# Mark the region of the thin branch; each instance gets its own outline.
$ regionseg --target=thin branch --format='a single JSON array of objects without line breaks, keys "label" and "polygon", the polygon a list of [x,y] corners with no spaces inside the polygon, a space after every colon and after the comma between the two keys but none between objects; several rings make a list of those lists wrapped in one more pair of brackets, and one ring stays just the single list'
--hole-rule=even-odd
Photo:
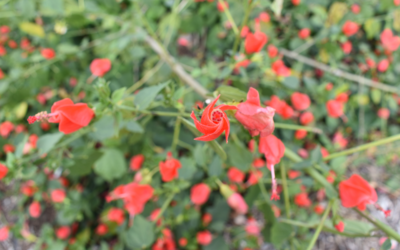
[{"label": "thin branch", "polygon": [[352,81],[357,82],[364,85],[378,89],[388,92],[396,93],[400,94],[400,89],[396,87],[392,86],[379,82],[373,81],[364,77],[348,73],[343,71],[339,69],[335,69],[327,65],[311,59],[303,56],[295,52],[283,49],[279,49],[280,53],[289,58],[291,58],[308,65],[321,70],[332,74],[339,77]]}]

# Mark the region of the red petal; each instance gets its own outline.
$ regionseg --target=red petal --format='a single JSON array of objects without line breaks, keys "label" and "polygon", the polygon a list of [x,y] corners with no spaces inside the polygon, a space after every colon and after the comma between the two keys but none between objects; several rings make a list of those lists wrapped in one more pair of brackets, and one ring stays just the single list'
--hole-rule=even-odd
[{"label": "red petal", "polygon": [[196,117],[193,111],[192,112],[191,117],[193,120],[197,129],[202,133],[204,134],[208,134],[211,133],[217,129],[218,125],[213,123],[214,125],[215,126],[211,126],[205,125],[199,122]]},{"label": "red petal", "polygon": [[74,105],[73,101],[71,99],[67,98],[64,99],[56,102],[52,105],[51,112],[53,113],[59,109],[60,107],[68,105]]},{"label": "red petal", "polygon": [[69,134],[74,132],[78,130],[83,127],[70,121],[67,117],[63,116],[61,116],[61,120],[59,124],[59,131],[64,133],[65,134]]},{"label": "red petal", "polygon": [[259,94],[257,90],[251,87],[248,92],[247,95],[247,102],[251,103],[255,105],[260,106],[260,101]]},{"label": "red petal", "polygon": [[93,110],[88,107],[87,104],[82,103],[78,103],[78,104],[59,107],[58,110],[59,111],[61,115],[66,117],[71,121],[78,125],[83,126],[87,126],[90,122],[94,115],[94,114]]},{"label": "red petal", "polygon": [[220,136],[224,130],[225,126],[223,126],[223,122],[221,122],[218,127],[213,133],[202,136],[194,139],[196,140],[205,141],[209,141],[214,140]]},{"label": "red petal", "polygon": [[217,106],[216,109],[220,109],[221,111],[230,110],[236,110],[238,109],[237,106],[231,105],[222,104],[222,105]]},{"label": "red petal", "polygon": [[210,125],[210,126],[215,124],[215,122],[214,124],[210,118],[212,112],[214,108],[214,106],[218,100],[220,96],[219,94],[205,109],[202,115],[201,121],[200,122],[205,125]]}]

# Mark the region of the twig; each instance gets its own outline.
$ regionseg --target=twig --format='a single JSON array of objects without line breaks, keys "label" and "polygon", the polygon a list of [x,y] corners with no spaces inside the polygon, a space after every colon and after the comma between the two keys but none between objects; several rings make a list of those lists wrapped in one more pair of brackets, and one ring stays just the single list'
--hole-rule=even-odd
[{"label": "twig", "polygon": [[335,69],[327,65],[306,57],[302,56],[295,52],[284,49],[279,49],[280,53],[289,58],[291,58],[303,63],[334,75],[352,81],[357,82],[361,84],[388,92],[396,93],[400,94],[400,89],[380,82],[376,82],[358,75],[351,74],[343,71],[339,69]]},{"label": "twig", "polygon": [[321,220],[308,246],[307,250],[312,250],[317,240],[320,233],[323,228],[325,221],[330,211],[332,204],[332,199],[328,204],[328,206],[325,211]]}]

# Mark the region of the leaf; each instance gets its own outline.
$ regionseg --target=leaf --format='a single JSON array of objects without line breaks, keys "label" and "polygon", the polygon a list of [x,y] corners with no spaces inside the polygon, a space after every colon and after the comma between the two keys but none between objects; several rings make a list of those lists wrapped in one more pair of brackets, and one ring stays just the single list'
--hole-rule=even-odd
[{"label": "leaf", "polygon": [[223,198],[219,198],[219,199],[215,201],[213,207],[210,209],[208,209],[208,213],[212,214],[213,222],[218,221],[226,222],[228,220],[229,216],[230,207],[228,205],[225,199]]},{"label": "leaf", "polygon": [[276,220],[276,219],[275,215],[272,209],[270,204],[265,202],[260,205],[258,205],[258,209],[263,213],[264,219],[267,225],[268,224],[274,224]]},{"label": "leaf", "polygon": [[315,163],[320,163],[318,162],[322,161],[322,157],[321,148],[322,147],[318,146],[316,148],[311,151],[310,156],[312,162]]},{"label": "leaf", "polygon": [[339,22],[348,11],[348,8],[346,3],[336,2],[334,2],[331,6],[329,10],[328,20],[327,21],[327,25],[330,26]]},{"label": "leaf", "polygon": [[[222,160],[226,160],[227,158],[227,156],[225,152],[218,142],[217,142],[214,140],[206,143],[221,157]],[[196,128],[194,124],[187,120],[183,118],[181,118],[184,126],[188,128],[193,134],[197,136],[201,136],[201,134]]]},{"label": "leaf", "polygon": [[300,162],[293,164],[295,165],[292,165],[291,169],[297,170],[301,170],[311,166],[312,164],[313,163],[309,160],[305,160]]},{"label": "leaf", "polygon": [[42,154],[48,153],[59,141],[64,135],[63,133],[59,132],[56,133],[48,134],[40,137],[37,142],[37,148],[39,149],[39,153]]},{"label": "leaf", "polygon": [[51,16],[61,14],[63,14],[64,11],[63,0],[42,0],[41,3],[41,13],[45,16]]},{"label": "leaf", "polygon": [[43,27],[34,23],[27,22],[23,22],[19,24],[19,27],[21,31],[33,36],[37,36],[42,38],[46,35],[45,34]]},{"label": "leaf", "polygon": [[283,82],[283,85],[291,89],[294,89],[295,90],[299,88],[300,87],[299,80],[297,77],[289,76],[291,77],[286,77]]},{"label": "leaf", "polygon": [[381,248],[383,250],[387,250],[391,249],[392,245],[391,243],[391,239],[389,238],[388,237],[382,245]]},{"label": "leaf", "polygon": [[103,156],[96,161],[95,164],[94,168],[95,172],[108,181],[121,177],[126,173],[127,169],[127,165],[124,156],[121,151],[120,151],[116,149],[106,149],[104,152]]},{"label": "leaf", "polygon": [[375,18],[371,18],[367,20],[366,20],[364,24],[364,28],[366,32],[367,38],[370,39],[375,37],[380,32],[381,28],[381,22],[378,20],[373,19]]},{"label": "leaf", "polygon": [[218,87],[216,91],[221,95],[220,98],[222,101],[226,102],[233,101],[237,101],[237,102],[248,99],[247,98],[247,94],[245,92],[238,89],[237,88],[225,85],[220,85],[222,86]]},{"label": "leaf", "polygon": [[271,233],[271,242],[276,248],[281,249],[281,245],[288,239],[289,239],[291,234],[293,230],[292,226],[287,224],[281,223],[276,223],[272,226]]},{"label": "leaf", "polygon": [[57,53],[66,54],[74,54],[80,51],[79,47],[73,45],[68,43],[62,43],[57,46]]},{"label": "leaf", "polygon": [[143,133],[144,131],[140,124],[134,120],[132,120],[128,121],[125,125],[126,129],[131,132],[136,133]]},{"label": "leaf", "polygon": [[27,111],[28,105],[26,102],[23,102],[21,103],[17,106],[14,108],[14,113],[18,119],[23,119],[21,118],[25,117]]},{"label": "leaf", "polygon": [[394,18],[393,21],[393,27],[396,31],[400,31],[400,10],[395,10],[393,13]]},{"label": "leaf", "polygon": [[89,133],[89,137],[90,137],[94,140],[98,141],[102,141],[106,139],[110,138],[114,136],[114,117],[105,115],[107,116],[104,116],[99,120],[93,124],[94,132]]},{"label": "leaf", "polygon": [[[364,222],[356,220],[351,220],[343,219],[344,225],[345,225],[344,229],[344,233],[356,235],[358,234],[367,235],[371,233],[375,228],[372,224],[368,222]],[[324,226],[332,230],[336,230],[333,226],[333,224],[331,220],[326,220]]]},{"label": "leaf", "polygon": [[68,168],[72,176],[82,176],[87,175],[90,173],[93,166],[96,161],[101,157],[102,153],[98,151],[93,152],[87,156],[86,154],[81,157],[75,159],[75,164]]},{"label": "leaf", "polygon": [[213,159],[209,165],[208,172],[210,176],[219,176],[221,175],[223,171],[222,166],[222,161],[219,156],[215,155]]},{"label": "leaf", "polygon": [[227,153],[228,151],[229,159],[228,159],[231,165],[236,167],[241,170],[247,172],[249,169],[253,160],[251,152],[242,146],[241,146],[234,144],[227,144],[226,147]]},{"label": "leaf", "polygon": [[197,170],[194,160],[191,158],[185,157],[181,157],[180,160],[182,166],[178,171],[179,175],[179,179],[191,180],[193,177],[193,176]]},{"label": "leaf", "polygon": [[155,239],[154,230],[154,224],[150,222],[140,215],[136,215],[134,218],[133,224],[128,230],[125,234],[125,238],[124,236],[125,241],[129,248],[136,249],[143,249],[148,247],[153,243]]},{"label": "leaf", "polygon": [[168,82],[163,83],[156,86],[148,87],[140,90],[138,94],[135,95],[134,104],[137,106],[139,110],[144,110],[148,108],[155,98],[159,92],[169,84],[169,80]]},{"label": "leaf", "polygon": [[382,94],[382,92],[380,90],[376,89],[372,89],[371,92],[371,98],[374,104],[379,104],[381,100]]},{"label": "leaf", "polygon": [[112,101],[114,104],[120,101],[122,98],[125,92],[126,88],[127,87],[124,87],[114,91],[111,97]]},{"label": "leaf", "polygon": [[208,245],[203,247],[203,250],[229,250],[229,247],[225,241],[223,237],[219,236],[219,237],[213,239],[211,243]]},{"label": "leaf", "polygon": [[281,15],[282,8],[283,4],[283,0],[276,0],[272,3],[271,8],[272,10],[277,17],[280,17]]}]

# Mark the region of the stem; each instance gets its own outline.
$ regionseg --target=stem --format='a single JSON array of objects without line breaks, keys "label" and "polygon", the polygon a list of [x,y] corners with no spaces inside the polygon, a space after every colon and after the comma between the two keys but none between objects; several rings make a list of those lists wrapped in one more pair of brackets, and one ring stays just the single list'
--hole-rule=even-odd
[{"label": "stem", "polygon": [[171,151],[175,151],[177,145],[179,140],[180,129],[181,125],[181,118],[179,115],[176,120],[175,125],[173,139],[171,149]]},{"label": "stem", "polygon": [[400,140],[400,134],[389,137],[373,142],[369,143],[356,147],[346,150],[336,153],[331,154],[328,156],[323,158],[323,160],[330,160],[334,158],[351,154],[357,152],[363,151],[369,148],[385,144],[398,140]]},{"label": "stem", "polygon": [[177,117],[181,116],[186,117],[190,117],[190,114],[186,113],[169,112],[159,111],[140,110],[136,109],[136,108],[123,105],[119,105],[118,108],[126,110],[132,111],[143,114],[148,115],[160,116],[173,117]]},{"label": "stem", "polygon": [[286,176],[286,171],[285,167],[283,163],[281,163],[280,166],[282,182],[282,186],[284,195],[285,208],[286,212],[286,216],[289,220],[290,216],[290,207],[289,196],[287,183]]},{"label": "stem", "polygon": [[160,69],[164,62],[163,61],[159,61],[154,67],[146,72],[142,78],[126,90],[126,94],[129,94],[134,92],[134,91],[138,89],[145,83]]},{"label": "stem", "polygon": [[355,211],[361,216],[366,219],[378,228],[382,230],[387,236],[392,238],[399,242],[400,242],[400,236],[397,232],[387,225],[378,220],[375,220],[371,218],[370,217],[359,210],[355,208],[353,210]]},{"label": "stem", "polygon": [[261,191],[266,203],[269,203],[269,199],[270,200],[266,190],[263,181],[262,183],[262,179],[261,177],[258,181],[259,186]]},{"label": "stem", "polygon": [[224,6],[224,12],[232,26],[232,28],[235,34],[237,35],[239,34],[240,36],[240,32],[238,30],[237,25],[236,25],[232,16],[230,12],[228,7],[226,6],[225,6],[225,2],[222,0],[218,0],[219,3]]},{"label": "stem", "polygon": [[312,250],[313,246],[315,245],[316,241],[317,240],[320,233],[324,225],[324,223],[330,211],[332,204],[332,200],[330,200],[328,204],[328,206],[325,211],[321,221],[320,222],[308,246],[307,250]]},{"label": "stem", "polygon": [[171,194],[163,204],[160,211],[154,220],[154,222],[156,222],[160,219],[162,215],[168,207],[168,206],[171,202],[175,195],[175,193]]},{"label": "stem", "polygon": [[304,130],[309,132],[313,132],[318,134],[322,134],[323,133],[321,129],[312,127],[296,125],[292,124],[279,123],[275,123],[275,128],[287,129],[292,130]]},{"label": "stem", "polygon": [[232,57],[234,57],[238,49],[239,44],[240,40],[241,34],[240,34],[242,30],[247,24],[252,7],[252,0],[249,0],[248,3],[244,18],[240,29],[240,32],[237,33],[236,36],[234,43],[233,49],[232,52]]},{"label": "stem", "polygon": [[189,150],[193,150],[194,149],[193,146],[185,142],[179,140],[177,143],[177,145],[178,145]]}]

